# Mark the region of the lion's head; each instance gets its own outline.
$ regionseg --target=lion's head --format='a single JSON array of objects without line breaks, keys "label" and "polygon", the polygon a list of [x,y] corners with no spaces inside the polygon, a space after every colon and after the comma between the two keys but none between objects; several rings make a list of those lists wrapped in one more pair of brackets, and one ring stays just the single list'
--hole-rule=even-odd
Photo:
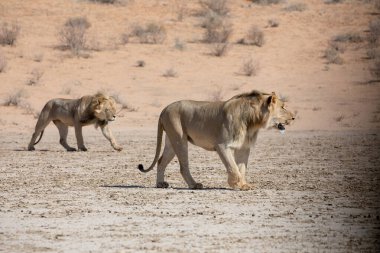
[{"label": "lion's head", "polygon": [[94,96],[93,102],[92,104],[95,117],[102,121],[111,121],[115,120],[116,116],[116,103],[114,99],[101,93],[99,93]]},{"label": "lion's head", "polygon": [[285,102],[278,98],[278,97],[275,93],[271,93],[273,94],[269,95],[266,101],[267,106],[269,111],[269,118],[267,122],[267,128],[274,128],[278,129],[282,131],[285,130],[285,125],[289,125],[295,118],[294,114],[287,109],[285,105]]}]

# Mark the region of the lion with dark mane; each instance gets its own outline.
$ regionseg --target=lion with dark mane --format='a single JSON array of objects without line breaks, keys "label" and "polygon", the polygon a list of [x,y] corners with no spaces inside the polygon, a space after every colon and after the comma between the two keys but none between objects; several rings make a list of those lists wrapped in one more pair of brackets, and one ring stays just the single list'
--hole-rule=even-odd
[{"label": "lion with dark mane", "polygon": [[[246,182],[245,176],[250,149],[256,141],[259,129],[264,128],[273,128],[284,131],[285,126],[295,119],[293,114],[286,109],[284,102],[273,93],[269,94],[256,91],[237,95],[226,101],[212,102],[183,100],[175,102],[167,106],[161,113],[158,122],[156,154],[151,166],[146,171],[141,163],[138,167],[141,172],[150,172],[158,161],[156,186],[160,188],[166,188],[170,185],[164,180],[165,168],[176,154],[179,161],[181,174],[189,188],[198,189],[203,188],[202,184],[196,182],[190,174],[188,158],[188,142],[210,151],[216,151],[220,157],[227,170],[228,176],[228,183],[232,188],[244,190],[251,189],[251,185]],[[164,130],[166,134],[165,145],[163,155],[159,158]]]},{"label": "lion with dark mane", "polygon": [[[117,144],[110,129],[109,129],[108,124],[110,121],[114,121],[116,116],[116,104],[113,98],[98,92],[95,96],[84,96],[79,99],[63,99],[59,98],[53,99],[47,102],[41,112],[30,142],[28,146],[28,150],[35,150],[34,146],[41,140],[44,130],[51,121],[55,124],[59,131],[60,137],[60,144],[68,151],[76,151],[76,149],[67,145],[68,126],[74,126],[78,149],[82,151],[88,151],[84,144],[82,132],[82,127],[93,124],[97,127],[100,126],[103,134],[110,142],[113,148],[118,151],[122,151],[122,147]],[[38,141],[35,140],[40,136]]]}]

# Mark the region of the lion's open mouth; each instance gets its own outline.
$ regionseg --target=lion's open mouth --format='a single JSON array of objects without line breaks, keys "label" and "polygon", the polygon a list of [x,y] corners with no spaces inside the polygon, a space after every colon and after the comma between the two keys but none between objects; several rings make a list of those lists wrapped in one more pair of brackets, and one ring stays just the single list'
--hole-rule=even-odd
[{"label": "lion's open mouth", "polygon": [[285,129],[284,125],[282,123],[278,123],[277,126],[277,127],[280,131],[284,131]]}]

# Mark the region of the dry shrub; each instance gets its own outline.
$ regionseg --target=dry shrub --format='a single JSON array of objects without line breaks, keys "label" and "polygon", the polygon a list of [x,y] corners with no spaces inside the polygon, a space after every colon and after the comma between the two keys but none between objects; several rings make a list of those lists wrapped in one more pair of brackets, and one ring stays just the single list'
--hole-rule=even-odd
[{"label": "dry shrub", "polygon": [[145,61],[141,60],[138,60],[136,64],[136,67],[145,67],[146,64]]},{"label": "dry shrub", "polygon": [[69,18],[65,23],[59,34],[59,38],[62,44],[65,49],[70,49],[74,55],[79,55],[82,51],[86,49],[87,37],[86,33],[89,27],[91,26],[87,18],[83,17],[77,17],[73,18]]},{"label": "dry shrub", "polygon": [[339,52],[339,51],[334,48],[330,47],[329,47],[325,50],[324,55],[324,56],[327,60],[327,63],[330,64],[343,64],[343,60],[340,55]]},{"label": "dry shrub", "polygon": [[325,0],[324,3],[327,4],[335,4],[344,2],[344,0]]},{"label": "dry shrub", "polygon": [[121,105],[121,109],[123,110],[127,110],[129,112],[134,112],[138,111],[138,108],[131,106],[128,102],[127,104],[126,100],[117,93],[113,93],[112,96],[114,99],[116,103]]},{"label": "dry shrub", "polygon": [[373,65],[373,66],[370,70],[372,75],[375,79],[376,81],[380,81],[380,59],[377,59]]},{"label": "dry shrub", "polygon": [[110,4],[114,4],[119,2],[119,0],[88,0],[88,1],[97,3]]},{"label": "dry shrub", "polygon": [[8,95],[6,99],[4,100],[3,105],[4,106],[19,106],[21,104],[22,100],[22,99],[25,95],[26,94],[24,90],[23,89],[19,89],[21,90],[16,91],[13,93]]},{"label": "dry shrub", "polygon": [[227,4],[227,0],[201,0],[200,3],[202,7],[201,15],[207,15],[211,12],[221,16],[226,16],[229,12],[230,11]]},{"label": "dry shrub", "polygon": [[264,5],[278,4],[282,2],[282,0],[252,0],[252,2],[257,4]]},{"label": "dry shrub", "polygon": [[368,59],[380,59],[380,48],[372,47],[374,48],[369,48],[367,51],[367,55]]},{"label": "dry shrub", "polygon": [[7,61],[3,53],[0,51],[0,73],[4,72],[7,65]]},{"label": "dry shrub", "polygon": [[358,43],[363,42],[363,39],[360,34],[353,32],[347,32],[349,33],[345,33],[334,36],[332,40],[336,42],[340,42],[347,43],[345,42],[354,43]]},{"label": "dry shrub", "polygon": [[247,76],[256,76],[258,72],[259,68],[259,66],[258,62],[256,62],[251,58],[243,62],[242,70],[243,74]]},{"label": "dry shrub", "polygon": [[380,39],[380,19],[375,19],[377,20],[372,20],[369,25],[368,42],[373,45],[379,44],[378,43]]},{"label": "dry shrub", "polygon": [[269,19],[268,22],[268,26],[271,27],[278,27],[279,25],[279,21],[276,19]]},{"label": "dry shrub", "polygon": [[130,38],[133,37],[137,37],[140,43],[148,44],[152,44],[163,43],[166,38],[166,30],[163,26],[155,24],[156,23],[150,23],[143,27],[139,25],[134,25],[131,30],[132,31],[128,34],[123,35],[125,44],[126,43],[128,43]]},{"label": "dry shrub", "polygon": [[177,73],[173,68],[169,68],[171,69],[168,69],[164,72],[163,76],[168,78],[171,77],[177,77]]},{"label": "dry shrub", "polygon": [[229,50],[230,46],[228,43],[214,43],[211,47],[211,55],[219,57],[226,55],[227,51]]},{"label": "dry shrub", "polygon": [[329,48],[333,48],[334,49],[340,53],[344,53],[346,49],[346,45],[343,44],[335,41],[330,41],[329,44]]},{"label": "dry shrub", "polygon": [[181,51],[185,50],[186,46],[186,43],[182,41],[177,38],[175,40],[174,48]]},{"label": "dry shrub", "polygon": [[284,11],[292,12],[296,11],[301,12],[306,10],[307,9],[307,5],[303,3],[292,3],[294,4],[289,4],[288,6],[284,8]]},{"label": "dry shrub", "polygon": [[19,34],[20,28],[17,24],[11,23],[13,24],[8,24],[7,22],[3,22],[0,27],[0,44],[3,45],[14,45],[16,41]]},{"label": "dry shrub", "polygon": [[232,27],[228,20],[225,19],[225,17],[219,15],[214,13],[210,13],[210,14],[204,17],[204,21],[202,25],[202,27],[206,28],[203,38],[203,42],[206,43],[227,43],[232,33]]},{"label": "dry shrub", "polygon": [[245,38],[242,39],[237,42],[243,44],[248,45],[255,45],[261,47],[264,43],[264,35],[263,31],[256,26],[252,26],[249,30]]},{"label": "dry shrub", "polygon": [[38,69],[33,69],[31,73],[31,78],[27,81],[27,85],[32,86],[38,85],[39,81],[43,75],[45,73],[42,70]]}]

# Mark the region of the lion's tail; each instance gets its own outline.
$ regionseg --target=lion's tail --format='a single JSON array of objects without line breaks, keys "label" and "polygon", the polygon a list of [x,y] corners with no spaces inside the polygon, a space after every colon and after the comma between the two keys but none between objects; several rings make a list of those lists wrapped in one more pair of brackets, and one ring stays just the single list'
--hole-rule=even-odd
[{"label": "lion's tail", "polygon": [[138,168],[140,171],[145,173],[150,171],[153,169],[159,158],[160,153],[161,149],[162,140],[163,132],[163,127],[161,122],[159,119],[158,124],[157,135],[157,139],[156,152],[155,157],[152,163],[148,169],[144,170],[144,166],[141,164],[138,165]]},{"label": "lion's tail", "polygon": [[40,134],[40,136],[38,140],[34,143],[34,145],[38,144],[42,138],[44,131],[43,129]]}]

